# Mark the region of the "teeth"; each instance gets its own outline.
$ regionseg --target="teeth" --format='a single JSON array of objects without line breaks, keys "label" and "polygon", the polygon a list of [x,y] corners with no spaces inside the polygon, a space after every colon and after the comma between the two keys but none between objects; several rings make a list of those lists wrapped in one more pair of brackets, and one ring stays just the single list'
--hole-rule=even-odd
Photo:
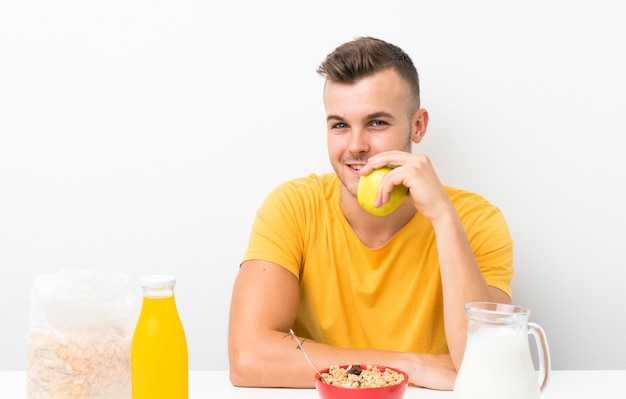
[{"label": "teeth", "polygon": [[352,168],[358,171],[360,171],[361,170],[363,166],[361,165],[352,165]]}]

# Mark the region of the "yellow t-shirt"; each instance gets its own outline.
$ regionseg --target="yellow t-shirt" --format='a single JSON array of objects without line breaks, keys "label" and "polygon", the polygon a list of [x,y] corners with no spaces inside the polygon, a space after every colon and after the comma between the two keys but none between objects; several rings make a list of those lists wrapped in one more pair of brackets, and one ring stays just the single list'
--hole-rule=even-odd
[{"label": "yellow t-shirt", "polygon": [[[273,262],[292,272],[300,280],[300,300],[294,331],[301,336],[338,347],[366,348],[438,354],[448,352],[444,328],[442,290],[435,235],[430,222],[418,212],[383,248],[371,249],[362,244],[348,223],[339,207],[340,182],[334,173],[296,179],[282,184],[270,193],[257,213],[247,250],[243,261],[257,259]],[[457,210],[479,265],[488,285],[499,288],[511,296],[513,244],[507,225],[500,211],[478,195],[450,187],[445,187]]]}]

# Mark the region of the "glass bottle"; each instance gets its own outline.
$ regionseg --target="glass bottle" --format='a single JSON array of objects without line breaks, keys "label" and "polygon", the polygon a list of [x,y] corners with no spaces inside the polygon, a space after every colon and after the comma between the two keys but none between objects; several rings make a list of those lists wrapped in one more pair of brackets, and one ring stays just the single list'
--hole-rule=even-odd
[{"label": "glass bottle", "polygon": [[141,310],[134,334],[131,349],[131,369],[132,399],[188,399],[188,354],[185,333],[176,306],[174,298],[174,288],[177,278],[167,275],[150,275],[142,277],[141,282],[143,290],[143,300]]}]

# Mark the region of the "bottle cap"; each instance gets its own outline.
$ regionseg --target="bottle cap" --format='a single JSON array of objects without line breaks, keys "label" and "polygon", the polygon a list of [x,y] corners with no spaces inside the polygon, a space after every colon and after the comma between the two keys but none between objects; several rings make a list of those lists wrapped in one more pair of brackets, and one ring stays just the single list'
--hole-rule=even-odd
[{"label": "bottle cap", "polygon": [[149,275],[141,277],[141,283],[142,287],[147,288],[160,288],[173,287],[176,283],[176,277],[171,275],[161,274],[155,275]]}]

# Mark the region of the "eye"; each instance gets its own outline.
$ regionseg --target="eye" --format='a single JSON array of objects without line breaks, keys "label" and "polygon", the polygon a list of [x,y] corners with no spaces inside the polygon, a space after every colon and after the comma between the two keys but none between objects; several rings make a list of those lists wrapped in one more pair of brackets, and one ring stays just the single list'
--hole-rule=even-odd
[{"label": "eye", "polygon": [[388,125],[385,121],[381,120],[375,120],[371,122],[371,125],[375,127],[384,127]]},{"label": "eye", "polygon": [[345,129],[347,126],[348,125],[342,122],[341,122],[339,123],[338,123],[332,126],[334,130],[335,129]]}]

